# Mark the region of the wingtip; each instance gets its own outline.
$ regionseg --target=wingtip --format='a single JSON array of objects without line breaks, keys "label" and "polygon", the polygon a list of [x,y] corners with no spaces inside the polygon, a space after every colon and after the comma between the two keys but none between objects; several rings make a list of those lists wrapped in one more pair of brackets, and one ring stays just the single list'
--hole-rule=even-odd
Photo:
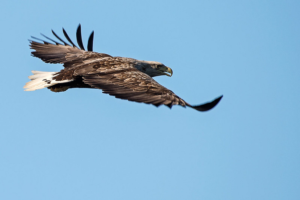
[{"label": "wingtip", "polygon": [[202,112],[211,110],[213,108],[218,104],[223,97],[223,95],[221,95],[221,96],[217,98],[210,102],[196,106],[189,106],[199,111],[203,111]]}]

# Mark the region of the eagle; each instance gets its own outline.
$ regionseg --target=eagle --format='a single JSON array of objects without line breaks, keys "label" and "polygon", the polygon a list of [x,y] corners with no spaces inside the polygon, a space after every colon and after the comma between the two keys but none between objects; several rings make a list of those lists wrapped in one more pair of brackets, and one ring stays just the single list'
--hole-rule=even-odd
[{"label": "eagle", "polygon": [[29,76],[30,81],[24,86],[25,91],[32,91],[44,88],[47,88],[54,92],[62,92],[72,88],[88,88],[101,89],[103,93],[106,93],[115,97],[135,102],[140,102],[156,106],[165,105],[170,108],[174,105],[179,105],[185,107],[190,107],[199,111],[208,111],[217,105],[222,98],[223,95],[211,101],[200,105],[192,106],[174,93],[154,80],[153,77],[165,75],[171,77],[173,73],[172,69],[159,62],[153,61],[147,61],[124,57],[116,57],[103,53],[98,53],[93,51],[94,30],[88,38],[87,50],[85,50],[82,40],[80,23],[77,29],[76,36],[78,47],[71,40],[64,28],[62,30],[65,37],[69,43],[62,39],[52,30],[53,35],[61,42],[58,42],[42,34],[48,41],[33,37],[30,41],[30,48],[35,51],[30,52],[32,56],[39,58],[46,63],[63,64],[64,68],[58,72],[52,72],[32,71],[33,75]]}]

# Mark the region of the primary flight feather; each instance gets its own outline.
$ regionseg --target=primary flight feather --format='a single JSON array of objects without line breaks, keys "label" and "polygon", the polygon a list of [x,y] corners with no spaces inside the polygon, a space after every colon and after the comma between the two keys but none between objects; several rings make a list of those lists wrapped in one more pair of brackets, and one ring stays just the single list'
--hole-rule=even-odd
[{"label": "primary flight feather", "polygon": [[30,39],[30,48],[33,49],[32,55],[41,59],[47,63],[63,63],[64,69],[59,72],[50,72],[32,71],[33,75],[28,77],[32,80],[24,86],[25,91],[33,91],[38,89],[47,88],[54,92],[63,92],[70,88],[93,88],[100,89],[105,93],[109,94],[118,98],[136,102],[142,102],[147,104],[151,104],[156,106],[165,105],[171,108],[174,105],[180,105],[184,107],[188,106],[199,111],[208,111],[217,105],[223,96],[221,96],[210,102],[196,106],[192,106],[179,97],[170,90],[157,83],[152,77],[163,75],[172,76],[173,72],[172,69],[159,62],[151,61],[145,61],[122,57],[115,57],[102,53],[93,52],[93,41],[94,33],[93,31],[88,40],[87,51],[86,51],[82,42],[81,31],[81,27],[79,24],[76,34],[77,41],[79,48],[74,44],[63,28],[63,33],[70,45],[62,39],[52,30],[53,34],[62,44],[43,35],[46,38],[55,44],[33,37],[31,38],[42,41],[41,43]]}]

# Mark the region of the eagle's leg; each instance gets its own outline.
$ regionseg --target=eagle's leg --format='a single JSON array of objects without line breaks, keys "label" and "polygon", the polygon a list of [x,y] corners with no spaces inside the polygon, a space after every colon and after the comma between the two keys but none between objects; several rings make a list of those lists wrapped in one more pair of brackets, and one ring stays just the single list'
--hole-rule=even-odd
[{"label": "eagle's leg", "polygon": [[53,92],[63,92],[69,89],[70,87],[70,86],[62,84],[63,85],[55,85],[47,88],[49,89]]},{"label": "eagle's leg", "polygon": [[48,87],[48,89],[49,89],[54,92],[63,92],[71,88],[92,88],[91,86],[86,84],[82,81],[82,77],[76,77],[74,81],[66,83],[58,84]]}]

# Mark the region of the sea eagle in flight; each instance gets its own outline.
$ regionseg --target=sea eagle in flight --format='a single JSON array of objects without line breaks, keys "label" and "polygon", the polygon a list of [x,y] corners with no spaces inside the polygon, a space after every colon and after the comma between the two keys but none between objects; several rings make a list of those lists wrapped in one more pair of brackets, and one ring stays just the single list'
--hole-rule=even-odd
[{"label": "sea eagle in flight", "polygon": [[165,105],[171,108],[174,105],[180,105],[184,107],[188,106],[199,111],[208,111],[218,104],[222,97],[221,96],[210,102],[201,105],[193,106],[189,104],[168,89],[156,82],[152,77],[163,75],[172,76],[173,72],[172,69],[159,62],[138,60],[124,57],[116,57],[103,53],[93,52],[93,42],[94,32],[92,32],[88,40],[87,51],[86,51],[82,42],[81,31],[81,27],[79,24],[76,35],[79,48],[74,44],[63,28],[63,33],[70,45],[62,39],[52,30],[53,34],[61,43],[55,41],[42,34],[44,37],[53,42],[52,43],[33,37],[32,38],[41,42],[30,40],[30,48],[33,49],[32,56],[37,57],[47,63],[58,63],[63,64],[64,69],[59,72],[50,72],[32,71],[33,75],[29,76],[30,81],[24,87],[26,91],[33,91],[38,89],[47,88],[54,92],[60,92],[65,91],[70,88],[92,88],[101,89],[103,92],[121,99],[155,105],[156,106]]}]

